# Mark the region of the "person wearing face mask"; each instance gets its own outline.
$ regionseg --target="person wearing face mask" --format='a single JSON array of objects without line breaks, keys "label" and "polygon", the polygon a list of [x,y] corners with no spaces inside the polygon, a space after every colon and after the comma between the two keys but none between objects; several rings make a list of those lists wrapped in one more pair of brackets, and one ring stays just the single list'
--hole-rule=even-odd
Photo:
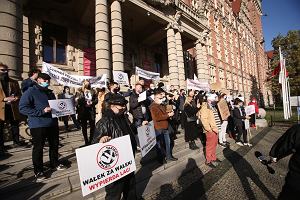
[{"label": "person wearing face mask", "polygon": [[21,85],[21,89],[23,93],[29,88],[37,84],[37,77],[40,72],[41,72],[40,69],[35,68],[31,68],[29,72],[28,73],[28,78],[22,81]]},{"label": "person wearing face mask", "polygon": [[[97,122],[95,132],[94,138],[92,142],[94,144],[99,143],[103,143],[107,142],[112,139],[128,135],[130,136],[133,151],[134,155],[136,151],[136,142],[134,136],[134,131],[127,116],[125,114],[126,109],[126,105],[128,102],[124,97],[118,94],[113,94],[107,102],[107,107],[104,111],[101,119]],[[122,178],[117,181],[112,183],[105,187],[106,195],[105,199],[121,199],[121,195],[125,199],[132,200],[136,199],[135,178],[134,172]]]},{"label": "person wearing face mask", "polygon": [[[85,145],[89,145],[93,137],[95,126],[96,110],[95,106],[98,102],[98,98],[96,93],[91,88],[90,82],[86,80],[85,80],[82,87],[81,91],[76,94],[77,104],[78,120],[81,122],[82,132],[85,141]],[[87,123],[89,120],[90,132],[90,136],[88,139],[87,130]]]},{"label": "person wearing face mask", "polygon": [[253,96],[252,101],[247,105],[254,105],[255,107],[255,113],[251,114],[250,117],[251,117],[249,121],[250,121],[250,126],[254,128],[256,128],[256,122],[255,124],[256,119],[256,115],[260,114],[259,113],[259,109],[256,98],[254,97]]},{"label": "person wearing face mask", "polygon": [[206,137],[206,149],[205,153],[206,159],[206,165],[210,166],[212,168],[218,167],[217,166],[220,161],[216,156],[216,152],[218,141],[218,135],[220,128],[221,130],[221,125],[216,123],[219,121],[217,109],[212,105],[216,104],[213,102],[216,101],[216,95],[214,94],[208,94],[207,97],[207,102],[204,100],[201,107],[200,112],[199,111],[200,116],[199,116],[202,123],[203,129],[205,133]]},{"label": "person wearing face mask", "polygon": [[49,144],[49,151],[50,165],[53,170],[63,170],[66,168],[61,164],[59,164],[58,159],[59,133],[58,122],[57,118],[52,118],[51,109],[49,105],[48,100],[56,99],[54,94],[52,90],[48,89],[50,82],[50,75],[43,73],[38,74],[37,82],[38,84],[34,86],[29,88],[22,96],[20,100],[19,106],[20,112],[28,117],[28,124],[29,126],[33,144],[32,157],[33,164],[36,181],[38,182],[46,178],[43,171],[43,150],[46,138]]},{"label": "person wearing face mask", "polygon": [[12,137],[14,144],[13,146],[20,146],[24,144],[23,142],[20,142],[19,137],[19,120],[21,120],[21,116],[19,112],[18,105],[21,94],[21,91],[19,85],[17,81],[10,78],[8,74],[8,68],[5,64],[1,63],[0,64],[0,102],[1,106],[0,113],[0,154],[4,154],[6,150],[5,151],[4,142],[4,126],[5,122],[10,124],[11,125],[10,130],[11,128]]},{"label": "person wearing face mask", "polygon": [[[63,92],[62,93],[58,95],[58,99],[71,99],[73,103],[74,106],[75,104],[75,98],[73,94],[71,93],[70,92],[70,88],[68,86],[64,86]],[[69,119],[69,117],[71,117],[74,124],[79,131],[81,128],[80,124],[79,123],[76,118],[76,115],[74,114],[70,116],[64,116],[62,117],[64,122],[65,127],[65,131],[68,132],[70,131],[68,123]]]},{"label": "person wearing face mask", "polygon": [[[165,156],[167,161],[174,161],[178,160],[177,158],[173,157],[171,147],[171,142],[169,134],[169,120],[173,115],[174,117],[174,112],[172,111],[168,113],[166,110],[166,106],[162,104],[166,99],[165,95],[165,91],[161,88],[157,88],[155,91],[154,101],[150,106],[150,110],[152,118],[154,123],[154,127],[156,132],[157,138],[157,144],[158,162],[163,163],[164,159],[163,157]],[[163,155],[163,151],[164,153],[166,155]]]},{"label": "person wearing face mask", "polygon": [[[237,97],[234,101],[233,118],[235,126],[237,131],[236,144],[240,145],[238,146],[242,146],[246,145],[250,147],[251,146],[252,146],[249,142],[248,144],[247,132],[246,132],[244,120],[246,119],[250,119],[250,117],[245,115],[246,114],[242,111],[243,101],[238,98]],[[241,140],[241,136],[243,136],[243,143]]]},{"label": "person wearing face mask", "polygon": [[[145,103],[146,103],[146,99],[143,101],[139,102],[138,100],[139,96],[143,91],[142,85],[139,83],[138,82],[135,86],[135,88],[132,93],[129,99],[129,112],[132,114],[133,118],[133,123],[136,129],[141,126],[144,125],[148,124],[149,117],[148,114],[147,110],[148,110]],[[139,142],[136,134],[136,140],[139,147]]]},{"label": "person wearing face mask", "polygon": [[197,123],[197,117],[196,115],[200,109],[201,105],[199,102],[195,108],[192,104],[193,100],[194,100],[192,96],[187,96],[184,106],[184,109],[182,117],[184,118],[184,123],[185,137],[185,141],[189,143],[189,148],[193,150],[199,149],[195,142],[199,136],[200,132],[200,128]]}]

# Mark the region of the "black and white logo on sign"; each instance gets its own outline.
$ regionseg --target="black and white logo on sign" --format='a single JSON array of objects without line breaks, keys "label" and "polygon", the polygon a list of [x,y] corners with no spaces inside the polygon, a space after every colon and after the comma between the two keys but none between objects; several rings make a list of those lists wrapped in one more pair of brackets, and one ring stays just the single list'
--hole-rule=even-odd
[{"label": "black and white logo on sign", "polygon": [[110,145],[105,145],[107,146],[102,147],[99,151],[97,155],[97,162],[100,168],[106,170],[110,169],[114,167],[118,161],[119,157],[119,154],[117,150],[114,146]]},{"label": "black and white logo on sign", "polygon": [[150,127],[148,125],[145,130],[146,136],[149,137],[150,131]]},{"label": "black and white logo on sign", "polygon": [[59,101],[58,104],[58,108],[61,110],[65,110],[67,108],[67,104],[65,102],[61,101]]},{"label": "black and white logo on sign", "polygon": [[124,80],[124,78],[123,74],[119,73],[121,74],[118,74],[118,79],[122,81]]}]

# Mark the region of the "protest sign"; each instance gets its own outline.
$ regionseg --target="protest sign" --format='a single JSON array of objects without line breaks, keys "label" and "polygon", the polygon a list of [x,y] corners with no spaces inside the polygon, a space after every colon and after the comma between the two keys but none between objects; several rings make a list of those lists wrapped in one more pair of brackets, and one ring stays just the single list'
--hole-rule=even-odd
[{"label": "protest sign", "polygon": [[138,128],[138,136],[140,144],[141,152],[143,158],[156,144],[156,135],[155,133],[153,121],[152,121],[146,125],[139,127]]},{"label": "protest sign", "polygon": [[147,92],[146,94],[147,91],[142,92],[140,95],[139,93],[138,102],[142,102],[142,101],[146,100],[147,94],[146,96]]},{"label": "protest sign", "polygon": [[55,100],[49,100],[49,105],[51,108],[51,110],[52,118],[56,118],[64,116],[72,115],[75,114],[75,107],[72,99],[59,99]]},{"label": "protest sign", "polygon": [[254,105],[250,105],[245,107],[245,112],[247,116],[248,116],[255,113],[255,106]]},{"label": "protest sign", "polygon": [[135,160],[133,154],[131,143],[129,134],[112,140],[106,143],[99,143],[82,148],[76,149],[76,155],[81,186],[83,197],[102,188],[122,178],[136,170]]},{"label": "protest sign", "polygon": [[209,91],[210,89],[210,87],[208,81],[201,81],[189,79],[187,79],[187,89],[198,90]]},{"label": "protest sign", "polygon": [[125,85],[129,85],[129,83],[128,74],[123,72],[117,71],[113,71],[113,75],[114,81],[120,84]]},{"label": "protest sign", "polygon": [[290,105],[294,107],[295,105],[295,107],[300,106],[300,96],[290,96]]},{"label": "protest sign", "polygon": [[96,77],[87,76],[71,75],[55,67],[50,64],[43,62],[42,71],[43,73],[47,73],[50,77],[58,83],[65,86],[73,87],[77,88],[82,87],[83,81],[85,80],[89,80],[91,84],[91,87],[106,88],[106,79],[107,75],[106,74]]},{"label": "protest sign", "polygon": [[151,71],[144,70],[138,67],[136,67],[136,75],[138,75],[140,77],[147,79],[157,80],[160,79],[160,73],[151,72]]},{"label": "protest sign", "polygon": [[221,116],[222,120],[227,120],[227,119],[230,115],[230,113],[226,100],[223,99],[219,101],[217,105]]}]

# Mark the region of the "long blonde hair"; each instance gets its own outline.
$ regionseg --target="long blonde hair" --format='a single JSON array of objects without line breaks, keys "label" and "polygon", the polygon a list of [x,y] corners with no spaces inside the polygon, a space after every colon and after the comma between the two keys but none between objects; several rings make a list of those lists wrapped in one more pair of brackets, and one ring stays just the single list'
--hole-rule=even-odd
[{"label": "long blonde hair", "polygon": [[187,96],[184,103],[184,108],[186,105],[190,105],[191,107],[191,102],[188,101],[191,99],[188,99],[193,97]]}]

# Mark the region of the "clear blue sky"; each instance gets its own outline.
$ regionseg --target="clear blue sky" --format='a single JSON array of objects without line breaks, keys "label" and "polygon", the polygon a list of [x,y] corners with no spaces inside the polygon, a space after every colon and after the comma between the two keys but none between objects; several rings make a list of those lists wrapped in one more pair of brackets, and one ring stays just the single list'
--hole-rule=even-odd
[{"label": "clear blue sky", "polygon": [[263,13],[269,16],[262,16],[263,28],[264,35],[265,41],[265,50],[272,50],[271,40],[275,37],[280,33],[282,35],[286,35],[289,30],[300,30],[300,0],[262,0],[262,7]]}]

